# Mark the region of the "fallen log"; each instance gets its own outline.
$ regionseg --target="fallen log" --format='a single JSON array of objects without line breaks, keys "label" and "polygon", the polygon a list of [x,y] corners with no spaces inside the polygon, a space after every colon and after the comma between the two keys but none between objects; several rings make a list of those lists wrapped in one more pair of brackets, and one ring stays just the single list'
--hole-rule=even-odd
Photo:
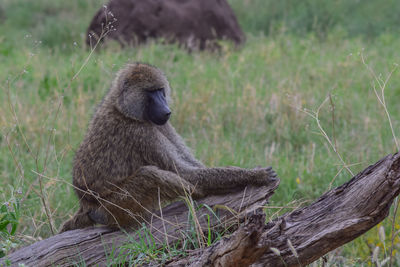
[{"label": "fallen log", "polygon": [[248,225],[242,226],[228,238],[206,249],[193,252],[191,256],[172,262],[169,266],[189,266],[193,267],[208,266],[248,266],[253,263],[253,267],[260,266],[304,266],[316,260],[327,253],[361,235],[383,220],[388,215],[390,207],[394,199],[400,192],[400,154],[387,156],[358,174],[348,182],[324,194],[311,205],[294,210],[265,225],[259,223],[260,219],[255,215],[250,216]]},{"label": "fallen log", "polygon": [[[265,224],[263,215],[260,215],[258,207],[264,204],[279,184],[278,180],[268,187],[256,188],[248,188],[241,192],[223,196],[210,196],[199,201],[197,214],[199,229],[206,229],[209,222],[203,214],[213,217],[213,213],[207,207],[220,207],[220,219],[214,219],[211,225],[216,226],[227,223],[232,223],[232,219],[239,222],[246,218],[246,223],[226,238],[205,249],[196,250],[187,257],[169,262],[166,266],[257,266],[296,266],[309,264],[330,251],[352,240],[366,232],[385,218],[395,197],[400,193],[400,154],[387,156],[358,174],[348,182],[324,194],[320,198],[310,205],[293,211]],[[120,252],[119,247],[124,243],[137,237],[131,232],[111,231],[103,227],[99,227],[65,232],[21,249],[7,256],[7,260],[16,266],[21,262],[29,266],[46,266],[53,265],[66,266],[83,261],[88,265],[106,265],[108,255],[113,251]],[[155,216],[148,226],[157,243],[172,243],[182,238],[182,233],[188,229],[190,223],[187,219],[189,214],[187,206],[181,201],[168,206]],[[4,264],[4,258],[0,263]]]},{"label": "fallen log", "polygon": [[[192,203],[186,203],[188,199],[170,204],[154,215],[146,227],[153,237],[157,244],[170,244],[186,238],[187,233],[193,231],[193,225],[200,232],[212,228],[224,228],[237,225],[243,219],[246,214],[253,212],[265,205],[279,184],[279,179],[274,179],[269,186],[257,187],[248,187],[240,191],[226,195],[211,195]],[[69,231],[59,234],[20,249],[0,260],[0,267],[6,260],[14,266],[23,263],[28,266],[70,266],[75,264],[84,263],[89,266],[94,265],[105,266],[109,263],[111,254],[115,256],[129,252],[120,248],[124,243],[142,240],[143,236],[142,232],[132,231],[114,231],[104,227],[92,227],[88,228]],[[189,217],[196,218],[196,221],[188,220]],[[187,207],[193,207],[190,212]],[[192,216],[194,211],[197,216]]]}]

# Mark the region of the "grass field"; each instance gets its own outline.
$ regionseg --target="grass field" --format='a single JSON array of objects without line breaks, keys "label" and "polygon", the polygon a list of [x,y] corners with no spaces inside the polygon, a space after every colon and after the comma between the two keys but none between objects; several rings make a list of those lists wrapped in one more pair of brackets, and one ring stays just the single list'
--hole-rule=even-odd
[{"label": "grass field", "polygon": [[[242,167],[273,166],[281,179],[281,184],[270,203],[281,208],[268,210],[272,213],[290,211],[290,207],[310,202],[327,190],[348,180],[351,176],[311,115],[319,109],[319,122],[352,173],[356,173],[386,155],[397,151],[395,135],[400,135],[400,115],[398,102],[400,95],[400,78],[396,63],[400,61],[400,38],[393,29],[379,31],[371,37],[360,30],[358,35],[337,25],[319,33],[311,30],[300,33],[276,26],[273,33],[257,28],[262,18],[255,16],[256,21],[251,22],[251,16],[238,12],[239,18],[247,34],[247,43],[239,50],[224,42],[219,53],[201,52],[190,54],[173,45],[161,45],[154,43],[139,47],[122,49],[117,44],[112,44],[91,54],[84,44],[86,26],[102,1],[18,1],[4,0],[0,5],[2,9],[0,35],[0,202],[6,202],[15,199],[23,199],[17,233],[11,242],[23,244],[48,237],[77,209],[77,200],[71,186],[71,163],[75,150],[81,141],[94,108],[107,90],[116,71],[127,62],[142,61],[156,65],[166,73],[173,89],[173,108],[172,123],[193,150],[196,156],[208,166],[236,165]],[[372,252],[377,246],[382,248],[378,258],[382,261],[388,256],[392,221],[388,219],[377,227],[337,251],[332,262],[338,266],[370,265]],[[387,110],[391,118],[393,133],[385,109],[378,100],[373,88],[380,94],[379,84],[383,84],[390,75],[384,93]],[[394,252],[400,265],[400,238],[396,236]],[[231,1],[233,7],[239,10],[242,1]],[[257,1],[244,1],[243,5],[262,5]],[[9,245],[3,237],[1,245],[6,251]],[[386,238],[377,230],[383,226]],[[400,229],[397,221],[394,228]]]}]

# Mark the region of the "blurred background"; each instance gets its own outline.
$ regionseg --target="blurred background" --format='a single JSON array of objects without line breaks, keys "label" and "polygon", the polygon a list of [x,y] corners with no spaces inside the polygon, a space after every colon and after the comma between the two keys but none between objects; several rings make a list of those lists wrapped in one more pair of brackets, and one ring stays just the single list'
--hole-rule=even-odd
[{"label": "blurred background", "polygon": [[[319,38],[323,39],[333,32],[343,37],[362,37],[371,40],[382,35],[391,33],[395,34],[399,33],[400,17],[399,19],[400,6],[396,0],[387,0],[383,1],[371,0],[358,1],[354,0],[341,0],[329,1],[307,0],[300,1],[292,0],[273,1],[267,0],[227,0],[235,13],[244,32],[248,35],[259,35],[272,36],[283,33],[300,36],[314,35]],[[1,0],[1,9],[2,35],[7,35],[9,39],[16,34],[17,29],[32,34],[46,46],[64,48],[69,47],[71,43],[80,41],[96,11],[107,2],[94,0],[82,1],[69,1],[65,3],[58,1],[48,1],[44,0],[32,1],[17,0],[19,1]]]}]

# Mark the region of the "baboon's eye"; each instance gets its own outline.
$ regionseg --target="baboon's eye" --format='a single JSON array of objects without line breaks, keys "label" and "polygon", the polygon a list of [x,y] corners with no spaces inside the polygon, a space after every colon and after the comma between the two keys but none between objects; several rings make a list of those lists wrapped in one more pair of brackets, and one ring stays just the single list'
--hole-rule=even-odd
[{"label": "baboon's eye", "polygon": [[160,88],[162,89],[159,89],[162,93],[165,98],[166,96],[165,89],[164,88]]}]

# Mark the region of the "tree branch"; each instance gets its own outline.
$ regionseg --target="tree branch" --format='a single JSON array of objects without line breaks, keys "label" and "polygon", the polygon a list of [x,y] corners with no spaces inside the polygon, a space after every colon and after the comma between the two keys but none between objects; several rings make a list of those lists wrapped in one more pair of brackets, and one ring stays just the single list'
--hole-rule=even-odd
[{"label": "tree branch", "polygon": [[[198,202],[196,212],[200,228],[206,231],[208,223],[206,214],[212,218],[211,225],[215,227],[223,227],[245,221],[245,224],[241,226],[228,237],[221,240],[208,248],[198,249],[185,258],[172,260],[167,266],[267,266],[296,266],[309,264],[330,251],[358,237],[380,222],[388,215],[391,204],[400,191],[400,154],[387,156],[358,174],[348,182],[324,194],[312,204],[284,215],[265,225],[265,215],[258,209],[264,205],[278,185],[279,180],[267,187],[255,188],[251,187],[233,194],[207,197]],[[83,261],[88,265],[98,264],[102,266],[106,264],[108,255],[113,251],[115,255],[121,252],[120,246],[129,240],[138,239],[134,232],[111,231],[104,227],[98,227],[65,232],[21,249],[7,256],[12,265],[23,263],[29,266],[48,266],[53,265],[66,266]],[[158,244],[167,243],[171,244],[183,238],[190,225],[188,221],[188,207],[182,202],[175,202],[162,210],[163,218],[154,216],[148,227]],[[219,210],[219,220],[202,203]],[[0,266],[4,263],[4,259],[0,261]]]},{"label": "tree branch", "polygon": [[[304,266],[316,260],[328,252],[358,237],[380,222],[388,215],[391,204],[400,191],[400,154],[387,156],[375,164],[370,166],[346,183],[324,194],[317,200],[309,206],[297,209],[265,225],[260,226],[257,222],[259,215],[251,215],[248,224],[241,227],[228,238],[204,250],[198,250],[192,253],[189,257],[172,262],[169,266],[224,266],[228,267],[241,266],[265,266]],[[235,245],[237,240],[244,240],[239,246]],[[235,261],[224,261],[225,258],[231,258]]]},{"label": "tree branch", "polygon": [[[83,262],[87,265],[106,265],[109,254],[117,255],[124,252],[120,249],[121,245],[134,240],[140,241],[141,237],[134,231],[113,231],[105,227],[92,227],[83,229],[68,231],[51,237],[15,251],[5,258],[18,267],[18,263],[24,263],[28,266],[69,266],[75,263]],[[228,195],[211,195],[195,202],[196,217],[198,221],[199,231],[206,231],[209,225],[213,228],[224,228],[237,225],[241,222],[246,214],[253,212],[265,205],[279,184],[279,180],[277,179],[268,186],[258,187],[249,187]],[[188,220],[189,216],[188,206],[183,200],[171,204],[162,209],[162,217],[160,212],[154,214],[147,226],[157,244],[171,244],[185,238],[192,225]],[[0,267],[4,263],[4,259],[0,259]],[[210,211],[208,207],[216,209]],[[219,216],[216,219],[215,213]]]}]

